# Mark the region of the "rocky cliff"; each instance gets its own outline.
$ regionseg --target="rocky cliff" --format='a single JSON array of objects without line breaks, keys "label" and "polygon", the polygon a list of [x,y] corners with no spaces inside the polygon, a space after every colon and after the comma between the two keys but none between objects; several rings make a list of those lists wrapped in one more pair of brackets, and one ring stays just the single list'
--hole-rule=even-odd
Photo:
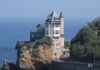
[{"label": "rocky cliff", "polygon": [[[16,47],[17,53],[17,57],[16,64],[14,64],[11,62],[7,60],[5,60],[2,68],[0,69],[3,70],[54,70],[54,68],[56,68],[53,64],[55,64],[53,61],[53,49],[51,48],[52,42],[51,44],[49,40],[47,43],[46,39],[41,39],[43,40],[38,40],[34,42],[28,41],[17,41]],[[58,70],[59,68],[57,66]]]},{"label": "rocky cliff", "polygon": [[30,45],[29,47],[30,43],[31,42],[25,41],[18,41],[16,46],[17,54],[17,59],[16,64],[18,69],[24,70],[28,70],[26,69],[30,70],[34,69],[34,66],[32,60],[33,59],[32,56],[32,49]]},{"label": "rocky cliff", "polygon": [[50,44],[42,42],[41,44],[39,41],[35,42],[25,41],[17,41],[16,47],[17,53],[17,57],[16,64],[11,63],[11,62],[6,60],[5,62],[4,60],[4,64],[1,70],[41,70],[45,68],[47,68],[48,65],[52,62],[53,52],[53,51]]},{"label": "rocky cliff", "polygon": [[[0,69],[3,70],[41,70],[47,67],[49,63],[50,64],[52,62],[53,56],[53,51],[51,47],[52,43],[52,41],[50,37],[45,36],[43,37],[44,36],[40,37],[37,39],[35,40],[37,41],[30,41],[32,40],[28,41],[17,41],[16,47],[15,48],[17,51],[17,57],[16,64],[14,64],[11,62],[7,60],[5,60],[2,68]],[[37,35],[40,36],[42,35]]]}]

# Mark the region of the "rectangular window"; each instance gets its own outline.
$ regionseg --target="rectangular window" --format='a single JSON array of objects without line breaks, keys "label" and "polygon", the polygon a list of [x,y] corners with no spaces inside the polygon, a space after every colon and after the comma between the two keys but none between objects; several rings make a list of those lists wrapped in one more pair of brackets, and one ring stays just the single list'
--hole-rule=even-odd
[{"label": "rectangular window", "polygon": [[59,34],[59,30],[54,30],[54,34]]},{"label": "rectangular window", "polygon": [[59,39],[59,35],[58,37],[52,37],[55,39]]},{"label": "rectangular window", "polygon": [[34,36],[34,34],[32,34],[32,39]]},{"label": "rectangular window", "polygon": [[60,46],[60,43],[56,43],[56,46]]},{"label": "rectangular window", "polygon": [[56,23],[54,26],[55,27],[60,27],[60,25]]}]

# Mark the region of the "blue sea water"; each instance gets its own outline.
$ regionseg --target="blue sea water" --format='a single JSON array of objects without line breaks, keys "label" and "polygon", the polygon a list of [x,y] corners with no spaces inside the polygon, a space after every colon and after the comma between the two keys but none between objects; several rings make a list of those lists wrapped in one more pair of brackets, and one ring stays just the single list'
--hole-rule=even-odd
[{"label": "blue sea water", "polygon": [[[44,19],[46,18],[0,18],[0,66],[2,65],[3,61],[3,59],[7,59],[15,63],[16,59],[16,49],[15,51],[16,41],[19,40],[29,40],[30,36],[29,38],[30,34],[29,36],[31,30],[35,28],[36,25],[40,23],[44,23]],[[67,18],[65,20],[65,27],[64,25],[65,29],[65,35],[64,35],[66,40],[71,40],[76,34],[79,30],[81,28],[87,24],[90,20],[91,19],[84,19],[76,18],[78,19],[69,18],[71,19]]]}]

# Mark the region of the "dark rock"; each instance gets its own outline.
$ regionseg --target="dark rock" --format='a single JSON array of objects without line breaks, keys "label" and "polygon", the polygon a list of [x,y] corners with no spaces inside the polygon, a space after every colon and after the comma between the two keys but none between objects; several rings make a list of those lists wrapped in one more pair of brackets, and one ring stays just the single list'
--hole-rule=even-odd
[{"label": "dark rock", "polygon": [[3,67],[1,67],[1,70],[17,70],[17,66],[11,62],[5,59],[3,65]]}]

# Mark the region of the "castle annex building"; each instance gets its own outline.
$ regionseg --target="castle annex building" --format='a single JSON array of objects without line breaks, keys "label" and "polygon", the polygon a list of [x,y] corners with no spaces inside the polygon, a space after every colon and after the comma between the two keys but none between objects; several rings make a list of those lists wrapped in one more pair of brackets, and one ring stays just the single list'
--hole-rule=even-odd
[{"label": "castle annex building", "polygon": [[54,11],[50,13],[45,21],[45,23],[40,25],[39,23],[37,26],[37,30],[32,30],[34,31],[30,32],[30,40],[33,41],[37,40],[38,39],[43,37],[44,36],[48,36],[52,39],[52,43],[53,43],[51,47],[52,47],[53,51],[53,59],[57,59],[62,57],[65,53],[64,44],[64,17],[62,12],[61,11],[60,15],[57,15],[55,11]]}]

